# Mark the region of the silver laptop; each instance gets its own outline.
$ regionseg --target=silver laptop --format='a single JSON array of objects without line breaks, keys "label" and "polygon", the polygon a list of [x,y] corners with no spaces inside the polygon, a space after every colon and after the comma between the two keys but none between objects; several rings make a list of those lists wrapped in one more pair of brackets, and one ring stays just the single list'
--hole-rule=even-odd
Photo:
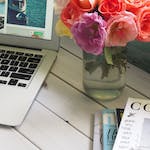
[{"label": "silver laptop", "polygon": [[14,126],[20,125],[23,121],[41,86],[49,72],[50,68],[51,68],[53,63],[56,58],[59,46],[59,40],[54,31],[54,26],[56,18],[53,12],[53,0],[0,0],[0,124]]}]

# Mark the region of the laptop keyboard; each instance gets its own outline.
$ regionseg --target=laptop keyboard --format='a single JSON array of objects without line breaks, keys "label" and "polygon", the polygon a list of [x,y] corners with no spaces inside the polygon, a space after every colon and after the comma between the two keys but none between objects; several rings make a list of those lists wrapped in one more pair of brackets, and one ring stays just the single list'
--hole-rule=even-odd
[{"label": "laptop keyboard", "polygon": [[38,68],[41,61],[43,57],[43,55],[39,55],[35,54],[15,51],[3,50],[0,49],[0,84],[5,85],[15,86],[20,87],[28,87],[29,84],[37,69]]}]

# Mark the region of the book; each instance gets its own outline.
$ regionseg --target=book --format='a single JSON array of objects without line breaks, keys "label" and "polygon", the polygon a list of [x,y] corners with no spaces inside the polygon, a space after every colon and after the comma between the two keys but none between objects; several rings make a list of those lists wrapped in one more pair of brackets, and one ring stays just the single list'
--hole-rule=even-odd
[{"label": "book", "polygon": [[[110,116],[110,115],[114,117],[112,118],[111,118],[113,121],[115,125],[115,130],[116,128],[116,124],[118,129],[118,126],[121,120],[122,114],[124,109],[120,108],[115,108],[117,109],[112,110],[114,109],[108,109],[100,110],[94,113],[94,124],[93,141],[93,150],[104,150],[104,148],[106,149],[107,145],[109,145],[111,150],[116,136],[116,132],[114,132],[115,134],[115,136],[112,136],[110,133],[113,133],[113,130],[107,135],[109,135],[107,139],[105,134],[104,137],[106,140],[104,141],[108,144],[105,146],[102,145],[104,145],[103,142],[103,126],[105,126],[104,128],[106,127],[104,123],[106,122],[103,120],[103,116],[105,120],[108,119],[109,121],[108,123],[107,121],[107,127],[112,127],[112,121],[110,121]],[[110,140],[111,138],[112,139],[113,137],[113,141],[111,140],[111,145],[110,147]],[[107,134],[106,130],[104,133]],[[109,141],[107,141],[108,139]]]},{"label": "book", "polygon": [[103,132],[103,150],[112,150],[113,145],[116,137],[117,131],[116,118],[115,114],[115,110],[111,109],[104,109],[102,112],[102,116]]},{"label": "book", "polygon": [[116,138],[113,148],[113,150],[150,150],[150,109],[150,100],[133,98],[129,98],[126,104],[122,118],[119,128]]},{"label": "book", "polygon": [[101,111],[97,111],[94,115],[94,126],[93,141],[93,150],[102,150],[102,115]]},{"label": "book", "polygon": [[123,115],[124,109],[122,108],[117,108],[115,109],[116,117],[117,128],[119,128],[121,120]]}]

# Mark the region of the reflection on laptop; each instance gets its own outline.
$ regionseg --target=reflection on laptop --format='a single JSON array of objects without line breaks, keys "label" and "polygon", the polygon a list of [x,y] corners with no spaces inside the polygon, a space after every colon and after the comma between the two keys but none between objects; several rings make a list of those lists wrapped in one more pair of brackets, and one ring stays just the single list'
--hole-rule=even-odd
[{"label": "reflection on laptop", "polygon": [[41,1],[33,0],[0,0],[0,91],[1,95],[0,102],[0,124],[8,125],[12,126],[16,126],[21,124],[30,107],[47,75],[56,57],[59,44],[58,38],[55,35],[53,31],[53,26],[55,22],[55,18],[53,15],[53,0],[39,0]]}]

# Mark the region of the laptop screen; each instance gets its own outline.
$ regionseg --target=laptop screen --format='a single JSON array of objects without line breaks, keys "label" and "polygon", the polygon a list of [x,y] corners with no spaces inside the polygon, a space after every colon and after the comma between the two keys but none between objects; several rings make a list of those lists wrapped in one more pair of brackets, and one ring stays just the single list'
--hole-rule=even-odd
[{"label": "laptop screen", "polygon": [[[15,45],[15,46],[20,45],[24,47],[36,47],[37,44],[40,43],[39,48],[47,48],[47,46],[51,48],[51,43],[52,45],[55,40],[56,44],[58,39],[55,36],[53,32],[54,21],[53,12],[53,0],[0,0],[0,43],[2,44],[6,42],[6,43],[10,44]],[[9,43],[5,41],[7,40],[10,41]]]}]

